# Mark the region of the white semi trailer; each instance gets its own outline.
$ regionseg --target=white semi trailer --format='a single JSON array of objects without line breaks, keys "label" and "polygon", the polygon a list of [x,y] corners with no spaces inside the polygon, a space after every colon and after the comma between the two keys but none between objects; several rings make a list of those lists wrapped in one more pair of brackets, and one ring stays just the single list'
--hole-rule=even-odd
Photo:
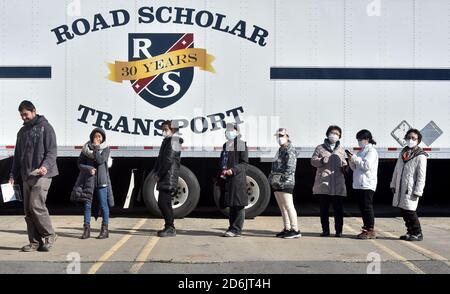
[{"label": "white semi trailer", "polygon": [[[128,158],[156,157],[161,140],[161,122],[167,118],[179,121],[184,139],[183,158],[210,158],[217,161],[224,139],[225,122],[237,122],[248,145],[250,157],[269,161],[277,149],[273,134],[278,127],[287,127],[301,158],[310,158],[314,147],[322,142],[326,128],[333,123],[343,128],[342,144],[353,149],[356,131],[367,127],[374,134],[381,158],[396,158],[403,144],[402,137],[408,128],[415,127],[424,132],[423,146],[434,159],[450,158],[450,50],[450,19],[448,15],[450,2],[446,0],[236,0],[132,1],[42,0],[16,1],[0,0],[0,159],[13,156],[17,130],[22,126],[17,111],[20,100],[31,99],[53,125],[57,134],[59,157],[77,157],[92,127],[101,127],[106,130],[113,157]],[[196,207],[201,192],[195,173],[183,166],[179,182],[179,193],[174,199],[175,214],[179,217],[187,215]],[[249,216],[255,216],[263,212],[269,202],[270,190],[265,174],[252,165],[248,172]],[[153,182],[149,176],[142,188],[144,199],[151,212],[158,213]]]}]

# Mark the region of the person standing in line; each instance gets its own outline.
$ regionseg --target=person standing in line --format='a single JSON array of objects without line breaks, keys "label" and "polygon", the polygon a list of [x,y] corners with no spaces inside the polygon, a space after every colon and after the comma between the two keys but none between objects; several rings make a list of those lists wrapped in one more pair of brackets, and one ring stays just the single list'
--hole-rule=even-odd
[{"label": "person standing in line", "polygon": [[326,130],[326,138],[323,144],[317,146],[311,159],[312,166],[316,167],[316,175],[313,190],[313,194],[318,195],[320,200],[320,210],[322,230],[321,237],[326,237],[330,236],[329,221],[329,207],[331,203],[334,211],[335,227],[335,237],[342,237],[344,216],[343,205],[344,199],[347,195],[344,172],[344,168],[348,165],[346,160],[347,156],[345,151],[340,142],[342,131],[340,127],[333,125]]},{"label": "person standing in line", "polygon": [[152,173],[156,175],[157,183],[156,187],[159,192],[158,201],[158,206],[165,220],[165,224],[163,229],[157,232],[158,237],[176,237],[176,229],[174,223],[174,216],[172,204],[172,199],[178,190],[178,181],[181,163],[181,154],[182,144],[184,141],[179,135],[179,130],[177,122],[167,120],[162,123],[163,138],[158,157],[154,167]]},{"label": "person standing in line", "polygon": [[297,213],[293,201],[293,193],[295,185],[295,176],[297,161],[297,153],[289,137],[288,131],[284,128],[279,128],[275,134],[278,143],[280,147],[276,155],[275,160],[272,164],[272,168],[269,177],[269,181],[274,192],[275,197],[283,218],[284,228],[280,233],[276,234],[276,237],[292,239],[301,237],[301,233],[298,227]]},{"label": "person standing in line", "polygon": [[15,147],[12,169],[10,175],[9,183],[13,185],[19,177],[22,179],[23,187],[23,201],[29,244],[21,248],[22,252],[42,251],[47,252],[52,248],[57,238],[46,204],[47,195],[53,178],[59,174],[56,160],[57,158],[57,144],[55,131],[51,125],[45,117],[36,113],[36,109],[32,102],[26,100],[21,102],[18,109],[23,122],[23,127],[19,130]]},{"label": "person standing in line", "polygon": [[218,178],[218,182],[221,192],[220,203],[221,207],[229,207],[229,229],[224,233],[224,237],[239,237],[242,233],[245,217],[245,206],[247,206],[249,201],[246,189],[246,172],[248,164],[248,151],[246,142],[241,139],[238,124],[227,124],[225,134],[227,142],[223,144],[223,149],[220,158],[220,173]]},{"label": "person standing in line", "polygon": [[71,200],[75,202],[83,202],[84,208],[84,218],[83,233],[80,239],[86,239],[90,238],[91,226],[90,227],[91,213],[94,206],[96,216],[98,211],[96,203],[99,202],[102,218],[102,223],[100,233],[97,239],[104,239],[109,238],[109,216],[110,212],[109,208],[114,206],[114,199],[110,177],[109,170],[112,164],[110,157],[110,148],[106,142],[106,134],[102,128],[95,128],[90,135],[90,141],[84,144],[78,160],[78,167],[80,171],[79,175],[71,195]]},{"label": "person standing in line", "polygon": [[394,195],[392,205],[399,208],[407,229],[407,233],[401,236],[400,239],[410,241],[423,241],[423,235],[421,225],[416,211],[418,206],[419,200],[422,197],[425,185],[428,154],[419,146],[422,140],[422,135],[418,129],[409,129],[405,136],[406,145],[401,152],[396,164],[390,186]]},{"label": "person standing in line", "polygon": [[374,146],[376,143],[370,131],[363,129],[356,134],[356,138],[361,149],[356,155],[346,150],[349,160],[349,165],[353,172],[353,188],[359,201],[359,206],[363,221],[362,232],[356,237],[359,239],[376,239],[376,234],[374,228],[375,222],[373,204],[373,198],[376,190],[377,184],[378,163],[379,159],[378,154]]}]

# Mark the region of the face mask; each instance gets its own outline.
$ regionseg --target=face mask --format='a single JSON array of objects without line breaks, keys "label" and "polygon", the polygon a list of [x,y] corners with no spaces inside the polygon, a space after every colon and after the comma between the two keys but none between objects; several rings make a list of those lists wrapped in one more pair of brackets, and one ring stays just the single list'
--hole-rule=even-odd
[{"label": "face mask", "polygon": [[171,136],[171,133],[167,131],[163,131],[163,133],[162,133],[164,138],[167,138]]},{"label": "face mask", "polygon": [[288,141],[288,139],[284,137],[281,137],[277,138],[277,141],[280,146],[285,145]]},{"label": "face mask", "polygon": [[237,136],[237,132],[235,131],[227,131],[225,134],[225,135],[228,141],[229,140],[234,140]]},{"label": "face mask", "polygon": [[339,140],[339,136],[335,134],[331,134],[328,136],[328,140],[333,144],[334,144]]},{"label": "face mask", "polygon": [[408,147],[411,148],[415,148],[413,147],[417,146],[417,141],[415,141],[410,139],[406,141]]},{"label": "face mask", "polygon": [[358,145],[360,148],[364,148],[368,145],[362,141],[358,141]]}]

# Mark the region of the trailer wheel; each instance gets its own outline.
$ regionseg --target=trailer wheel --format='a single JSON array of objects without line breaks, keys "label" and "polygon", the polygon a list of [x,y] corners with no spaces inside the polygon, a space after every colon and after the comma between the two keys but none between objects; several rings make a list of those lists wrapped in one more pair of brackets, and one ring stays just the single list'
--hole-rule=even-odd
[{"label": "trailer wheel", "polygon": [[[263,172],[256,167],[249,164],[246,175],[247,183],[247,192],[249,199],[249,203],[245,210],[245,214],[246,218],[254,218],[264,212],[268,205],[270,200],[270,186],[266,176],[265,176]],[[220,208],[219,200],[220,194],[220,189],[215,180],[214,183],[214,200],[217,207],[227,218],[229,215],[229,208]]]},{"label": "trailer wheel", "polygon": [[[172,200],[172,205],[175,218],[182,218],[190,214],[197,206],[200,196],[200,186],[196,177],[186,166],[180,166],[180,173],[178,181],[178,190]],[[156,176],[152,173],[147,176],[143,186],[143,198],[146,205],[151,214],[159,217],[163,217],[157,204],[159,192],[156,188]]]}]

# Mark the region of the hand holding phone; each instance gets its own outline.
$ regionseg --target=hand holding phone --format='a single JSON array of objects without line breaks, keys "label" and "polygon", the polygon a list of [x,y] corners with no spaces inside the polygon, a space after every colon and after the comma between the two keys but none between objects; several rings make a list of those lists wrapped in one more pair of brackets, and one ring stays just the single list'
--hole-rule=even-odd
[{"label": "hand holding phone", "polygon": [[346,149],[345,151],[348,157],[352,157],[353,156],[353,152],[352,154],[349,150]]}]

